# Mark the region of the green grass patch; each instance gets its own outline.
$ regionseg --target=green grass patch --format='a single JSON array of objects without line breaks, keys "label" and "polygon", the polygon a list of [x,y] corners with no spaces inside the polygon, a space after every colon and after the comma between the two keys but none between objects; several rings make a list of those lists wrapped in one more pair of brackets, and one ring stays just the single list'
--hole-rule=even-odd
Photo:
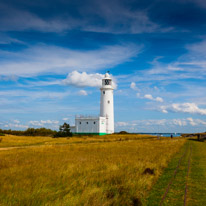
[{"label": "green grass patch", "polygon": [[[181,149],[173,158],[166,168],[164,169],[163,173],[158,180],[152,189],[149,195],[147,200],[146,205],[151,205],[155,206],[156,205],[160,205],[162,199],[168,185],[173,178],[173,182],[170,186],[169,192],[168,192],[166,197],[162,205],[182,205],[184,201],[184,192],[185,184],[186,178],[185,180],[187,169],[187,165],[189,152],[187,152],[189,146],[189,142],[187,141]],[[180,159],[184,154],[186,151],[186,155],[182,158],[178,171],[174,178],[174,173],[177,167],[178,163]]]},{"label": "green grass patch", "polygon": [[[182,160],[179,168],[173,181],[171,185],[168,193],[162,205],[183,205],[184,203],[185,190],[186,180],[188,186],[187,201],[187,205],[194,206],[192,205],[205,206],[206,204],[206,200],[205,196],[206,192],[206,143],[197,141],[195,139],[187,140],[187,141],[180,151],[180,152],[176,154],[156,183],[153,187],[147,199],[146,205],[160,205],[162,198],[169,183],[174,176],[174,172],[178,164],[179,159],[183,155],[185,151],[187,151],[186,154]],[[191,155],[191,161],[188,180],[187,181],[187,176],[188,162],[190,155],[190,150],[188,149],[191,145],[192,150]]]},{"label": "green grass patch", "polygon": [[192,141],[191,140],[193,147],[191,165],[191,167],[189,179],[189,184],[188,182],[189,188],[188,187],[189,192],[188,205],[194,206],[192,205],[205,206],[206,204],[206,197],[205,199],[206,191],[206,142]]}]

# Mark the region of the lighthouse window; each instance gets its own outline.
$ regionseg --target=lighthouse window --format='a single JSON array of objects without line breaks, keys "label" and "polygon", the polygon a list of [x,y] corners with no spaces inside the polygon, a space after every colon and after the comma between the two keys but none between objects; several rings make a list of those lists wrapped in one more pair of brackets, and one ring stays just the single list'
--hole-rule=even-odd
[{"label": "lighthouse window", "polygon": [[103,94],[105,94],[105,91],[103,91]]},{"label": "lighthouse window", "polygon": [[81,122],[78,123],[81,124]]},{"label": "lighthouse window", "polygon": [[87,123],[88,125],[88,122]]},{"label": "lighthouse window", "polygon": [[110,101],[108,101],[108,104],[110,104]]},{"label": "lighthouse window", "polygon": [[109,80],[107,78],[105,81],[105,85],[109,85]]},{"label": "lighthouse window", "polygon": [[96,122],[93,123],[96,124]]}]

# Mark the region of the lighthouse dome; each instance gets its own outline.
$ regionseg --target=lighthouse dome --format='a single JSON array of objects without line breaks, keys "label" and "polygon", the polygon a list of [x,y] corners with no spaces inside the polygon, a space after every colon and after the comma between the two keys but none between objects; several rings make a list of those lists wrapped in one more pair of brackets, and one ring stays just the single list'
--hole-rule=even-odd
[{"label": "lighthouse dome", "polygon": [[110,77],[109,73],[106,73],[105,76],[105,78],[110,78]]}]

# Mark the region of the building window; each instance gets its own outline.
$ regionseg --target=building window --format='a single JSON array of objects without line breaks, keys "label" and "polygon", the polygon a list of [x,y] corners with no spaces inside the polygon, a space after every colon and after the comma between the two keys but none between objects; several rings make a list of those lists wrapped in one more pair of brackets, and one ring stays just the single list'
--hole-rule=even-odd
[{"label": "building window", "polygon": [[110,101],[108,101],[108,104],[110,104]]},{"label": "building window", "polygon": [[103,94],[105,94],[105,91],[103,91]]},{"label": "building window", "polygon": [[88,122],[87,123],[88,125]]},{"label": "building window", "polygon": [[81,124],[81,122],[78,123]]},{"label": "building window", "polygon": [[93,123],[96,124],[96,122]]}]

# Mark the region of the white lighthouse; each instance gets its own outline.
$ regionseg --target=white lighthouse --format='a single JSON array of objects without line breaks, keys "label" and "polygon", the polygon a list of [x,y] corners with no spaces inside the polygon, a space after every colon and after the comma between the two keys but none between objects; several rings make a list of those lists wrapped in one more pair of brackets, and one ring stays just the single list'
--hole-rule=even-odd
[{"label": "white lighthouse", "polygon": [[113,87],[112,80],[109,74],[110,73],[106,73],[104,78],[102,80],[102,87],[100,88],[101,92],[100,111],[100,116],[96,116],[96,117],[92,116],[88,116],[78,115],[75,118],[75,126],[71,126],[71,132],[73,133],[86,135],[87,134],[101,135],[110,134],[114,133],[114,113],[113,92]]},{"label": "white lighthouse", "polygon": [[111,79],[109,74],[107,72],[102,80],[102,87],[100,88],[101,92],[100,112],[100,116],[106,118],[106,133],[109,134],[110,134],[114,133],[114,112],[113,95],[113,90],[112,79]]}]

